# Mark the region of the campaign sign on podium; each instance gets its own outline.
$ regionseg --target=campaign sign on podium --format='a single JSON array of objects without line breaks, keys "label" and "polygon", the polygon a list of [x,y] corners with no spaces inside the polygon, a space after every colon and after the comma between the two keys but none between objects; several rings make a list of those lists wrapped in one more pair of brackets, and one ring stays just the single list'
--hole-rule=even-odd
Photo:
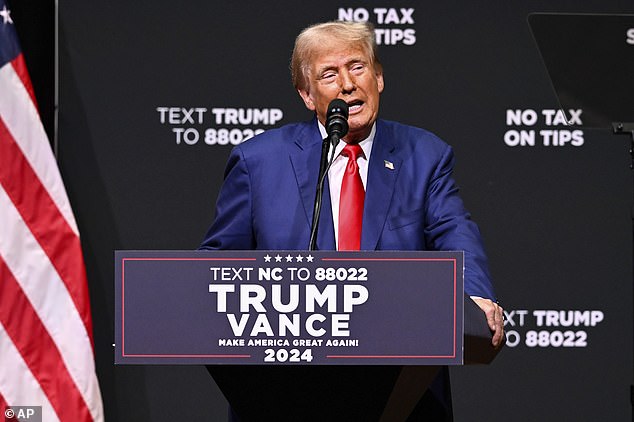
[{"label": "campaign sign on podium", "polygon": [[382,252],[284,251],[116,251],[115,256],[116,311],[115,328],[115,364],[344,365],[454,365],[463,363],[463,252],[414,252],[404,251]]}]

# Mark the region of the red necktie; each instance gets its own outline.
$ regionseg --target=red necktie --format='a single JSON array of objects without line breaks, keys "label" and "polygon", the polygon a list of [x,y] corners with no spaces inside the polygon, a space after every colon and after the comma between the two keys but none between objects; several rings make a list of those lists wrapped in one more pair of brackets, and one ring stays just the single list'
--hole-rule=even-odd
[{"label": "red necktie", "polygon": [[338,237],[338,250],[360,250],[360,243],[365,193],[357,162],[357,158],[363,155],[363,149],[357,144],[347,144],[340,154],[349,158],[344,174],[341,188],[339,208]]}]

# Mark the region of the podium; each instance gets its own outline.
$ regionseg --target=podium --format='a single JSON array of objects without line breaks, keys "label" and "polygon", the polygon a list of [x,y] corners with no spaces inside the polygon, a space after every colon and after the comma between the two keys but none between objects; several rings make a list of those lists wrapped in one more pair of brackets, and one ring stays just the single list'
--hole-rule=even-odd
[{"label": "podium", "polygon": [[405,421],[443,366],[491,362],[498,351],[491,346],[491,335],[483,312],[463,292],[463,252],[386,252],[218,251],[117,251],[115,255],[115,364],[205,364],[241,421],[264,420],[330,420]]},{"label": "podium", "polygon": [[[208,370],[242,422],[265,420],[286,421],[380,421],[384,422],[405,421],[441,369],[439,366],[364,366],[357,366],[281,367],[261,366],[252,367],[242,366],[208,366]],[[464,296],[464,358],[466,364],[490,364],[499,351],[491,347],[491,336],[483,312],[470,298]]]}]

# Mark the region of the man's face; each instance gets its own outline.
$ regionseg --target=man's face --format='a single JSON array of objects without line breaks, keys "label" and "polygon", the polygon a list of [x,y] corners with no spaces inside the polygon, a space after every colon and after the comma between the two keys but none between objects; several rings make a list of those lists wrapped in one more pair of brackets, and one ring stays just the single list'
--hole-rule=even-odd
[{"label": "man's face", "polygon": [[360,47],[352,46],[339,46],[333,43],[314,52],[309,65],[309,71],[307,75],[307,87],[298,91],[308,109],[316,112],[318,118],[321,123],[325,124],[328,104],[335,98],[339,98],[345,101],[349,107],[349,132],[343,139],[349,143],[355,143],[364,139],[369,135],[372,125],[377,118],[379,106],[379,97],[384,87],[382,71],[377,71],[371,63],[369,58]]}]

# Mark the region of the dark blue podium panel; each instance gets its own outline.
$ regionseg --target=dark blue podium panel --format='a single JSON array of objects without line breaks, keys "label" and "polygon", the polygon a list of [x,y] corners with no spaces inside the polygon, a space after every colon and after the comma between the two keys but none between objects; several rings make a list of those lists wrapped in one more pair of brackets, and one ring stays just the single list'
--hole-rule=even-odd
[{"label": "dark blue podium panel", "polygon": [[120,364],[385,365],[450,365],[463,363],[463,252],[401,252],[213,251],[116,251],[115,256],[115,363]]}]

